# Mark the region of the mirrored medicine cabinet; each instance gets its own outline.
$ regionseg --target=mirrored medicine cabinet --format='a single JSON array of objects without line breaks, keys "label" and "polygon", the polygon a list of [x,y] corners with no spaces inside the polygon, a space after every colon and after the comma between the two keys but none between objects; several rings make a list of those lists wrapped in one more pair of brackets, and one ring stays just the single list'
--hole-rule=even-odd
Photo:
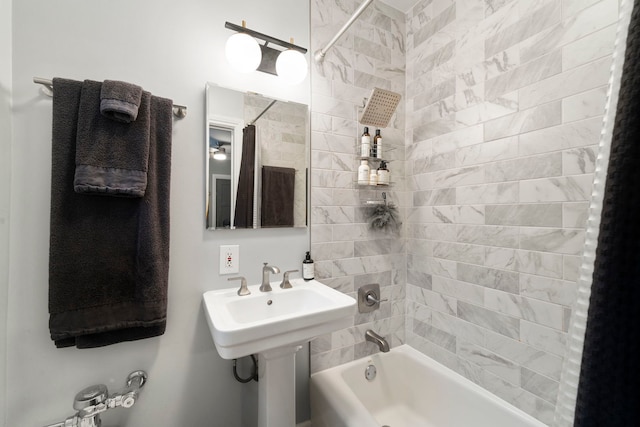
[{"label": "mirrored medicine cabinet", "polygon": [[304,104],[265,97],[259,94],[226,88],[207,82],[206,89],[206,130],[205,153],[206,176],[205,221],[208,230],[306,227],[308,221],[309,141],[309,107]]}]

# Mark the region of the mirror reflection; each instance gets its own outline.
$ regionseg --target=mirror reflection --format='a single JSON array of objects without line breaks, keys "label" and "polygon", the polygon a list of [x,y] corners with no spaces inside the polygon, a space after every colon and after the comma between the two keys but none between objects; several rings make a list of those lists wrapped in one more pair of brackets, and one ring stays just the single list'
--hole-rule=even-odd
[{"label": "mirror reflection", "polygon": [[303,227],[307,225],[307,205],[309,114],[307,105],[268,98],[255,93],[232,90],[209,83],[206,89],[207,103],[206,156],[206,226],[208,230],[222,229],[293,227]]}]

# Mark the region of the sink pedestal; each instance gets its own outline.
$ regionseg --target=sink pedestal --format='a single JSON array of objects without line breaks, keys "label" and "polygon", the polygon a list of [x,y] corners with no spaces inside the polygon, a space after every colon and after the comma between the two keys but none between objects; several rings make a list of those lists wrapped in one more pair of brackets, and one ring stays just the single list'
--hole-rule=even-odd
[{"label": "sink pedestal", "polygon": [[295,354],[301,349],[301,345],[295,344],[264,351],[259,353],[258,412],[258,427],[295,427]]},{"label": "sink pedestal", "polygon": [[217,351],[223,359],[234,359],[254,354],[259,354],[258,427],[295,427],[295,355],[302,345],[315,337],[352,326],[356,302],[353,298],[315,280],[305,281],[301,279],[291,279],[292,288],[283,289],[274,282],[271,291],[263,292],[259,285],[249,286],[250,295],[238,296],[237,287],[204,292],[203,303],[207,319]]}]

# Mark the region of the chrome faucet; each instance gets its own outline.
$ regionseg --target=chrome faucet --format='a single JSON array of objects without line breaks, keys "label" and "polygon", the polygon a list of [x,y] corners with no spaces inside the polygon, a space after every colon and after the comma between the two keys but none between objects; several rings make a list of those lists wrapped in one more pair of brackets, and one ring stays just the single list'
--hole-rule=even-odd
[{"label": "chrome faucet", "polygon": [[268,292],[272,291],[272,287],[270,286],[269,279],[269,273],[273,273],[275,274],[280,273],[280,268],[273,266],[269,266],[266,261],[263,266],[262,273],[262,283],[259,289],[262,292]]},{"label": "chrome faucet", "polygon": [[389,352],[389,346],[388,342],[384,338],[373,331],[368,329],[365,333],[365,340],[373,343],[377,345],[382,352]]}]

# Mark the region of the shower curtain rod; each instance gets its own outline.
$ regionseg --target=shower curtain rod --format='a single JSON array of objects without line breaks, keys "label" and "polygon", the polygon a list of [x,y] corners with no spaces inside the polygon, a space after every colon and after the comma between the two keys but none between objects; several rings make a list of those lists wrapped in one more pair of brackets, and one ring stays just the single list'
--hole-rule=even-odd
[{"label": "shower curtain rod", "polygon": [[255,119],[248,123],[248,125],[252,125],[256,123],[258,119],[264,115],[277,101],[278,100],[273,100]]},{"label": "shower curtain rod", "polygon": [[356,20],[373,1],[374,0],[365,0],[358,8],[341,29],[337,33],[327,44],[326,46],[322,48],[315,52],[314,57],[317,62],[322,62],[327,52]]},{"label": "shower curtain rod", "polygon": [[[53,85],[52,80],[42,78],[38,77],[34,77],[33,80],[34,83],[42,85],[44,88],[44,93],[49,96],[53,96]],[[173,104],[173,114],[178,118],[182,118],[186,117],[187,111],[187,107],[182,105]]]}]

